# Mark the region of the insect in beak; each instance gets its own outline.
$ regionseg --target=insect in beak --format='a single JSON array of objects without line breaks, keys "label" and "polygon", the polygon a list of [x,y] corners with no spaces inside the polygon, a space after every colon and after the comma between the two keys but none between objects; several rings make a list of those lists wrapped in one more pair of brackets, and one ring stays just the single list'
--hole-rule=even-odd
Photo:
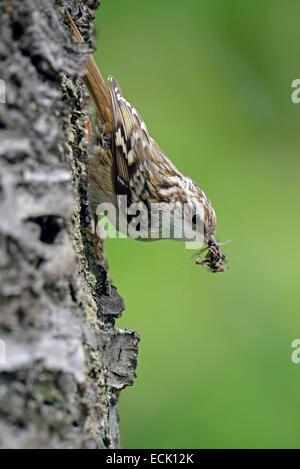
[{"label": "insect in beak", "polygon": [[[227,268],[227,257],[221,252],[220,246],[224,245],[229,243],[230,241],[223,243],[218,243],[212,235],[208,241],[207,245],[198,252],[196,253],[195,264],[198,265],[207,266],[210,271],[214,273],[224,272]],[[204,259],[201,255],[206,252]]]}]

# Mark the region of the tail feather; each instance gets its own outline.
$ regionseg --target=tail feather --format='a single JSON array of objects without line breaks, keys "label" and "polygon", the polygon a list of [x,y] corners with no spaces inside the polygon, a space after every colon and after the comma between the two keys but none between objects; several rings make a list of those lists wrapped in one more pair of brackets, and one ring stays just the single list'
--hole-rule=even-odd
[{"label": "tail feather", "polygon": [[[111,100],[108,88],[92,56],[90,54],[85,65],[86,68],[84,78],[87,87],[96,107],[106,126],[108,132],[112,131],[113,120]],[[83,43],[85,42],[71,16],[69,11],[66,8],[66,13],[74,38],[77,43]]]}]

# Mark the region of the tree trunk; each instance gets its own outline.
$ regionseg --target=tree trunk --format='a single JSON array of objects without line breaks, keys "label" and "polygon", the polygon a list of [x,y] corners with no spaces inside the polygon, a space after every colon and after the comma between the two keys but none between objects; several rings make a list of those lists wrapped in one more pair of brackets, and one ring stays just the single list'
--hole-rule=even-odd
[{"label": "tree trunk", "polygon": [[116,405],[119,391],[134,382],[139,335],[133,331],[116,329],[113,325],[124,309],[123,302],[103,269],[97,265],[89,238],[84,232],[90,222],[87,198],[85,127],[88,98],[79,76],[83,73],[85,58],[92,48],[85,44],[74,44],[65,19],[64,9],[68,7],[88,42],[91,36],[92,9],[97,6],[98,0],[0,0],[1,18],[0,41],[0,303],[0,448],[116,448],[120,445]]}]

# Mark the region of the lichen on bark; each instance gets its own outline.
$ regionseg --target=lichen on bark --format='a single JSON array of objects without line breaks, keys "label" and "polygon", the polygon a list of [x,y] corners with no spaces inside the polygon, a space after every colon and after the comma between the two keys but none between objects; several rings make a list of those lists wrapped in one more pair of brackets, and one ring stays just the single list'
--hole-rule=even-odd
[{"label": "lichen on bark", "polygon": [[0,77],[6,85],[5,103],[0,105],[0,338],[6,345],[6,360],[0,360],[0,448],[115,448],[119,446],[119,433],[117,413],[118,392],[134,382],[139,334],[130,330],[120,330],[115,327],[115,321],[123,312],[124,304],[105,271],[97,265],[90,242],[85,233],[90,221],[87,196],[85,121],[89,100],[80,79],[84,70],[85,55],[93,50],[90,44],[74,45],[65,20],[64,9],[68,8],[84,32],[86,39],[90,39],[92,32],[92,9],[97,6],[98,1],[64,0],[7,0],[0,2],[1,16],[0,43]]}]

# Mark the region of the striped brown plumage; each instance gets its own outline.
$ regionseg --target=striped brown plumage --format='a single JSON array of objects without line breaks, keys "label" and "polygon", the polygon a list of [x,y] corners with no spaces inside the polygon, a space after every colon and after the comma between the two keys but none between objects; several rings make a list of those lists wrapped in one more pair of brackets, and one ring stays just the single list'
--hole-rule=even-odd
[{"label": "striped brown plumage", "polygon": [[[187,213],[193,221],[193,217],[198,211],[203,214],[202,225],[204,229],[204,242],[209,246],[219,246],[215,240],[216,222],[216,216],[213,206],[199,186],[189,178],[183,175],[166,156],[151,136],[140,114],[124,97],[117,81],[110,75],[107,85],[92,57],[89,56],[86,63],[86,71],[84,80],[96,107],[99,122],[98,129],[102,134],[93,149],[89,162],[90,196],[91,210],[95,212],[98,205],[104,202],[109,202],[117,206],[118,196],[127,195],[128,205],[133,203],[145,205],[149,209],[153,203],[164,203],[174,208],[174,214],[180,206],[184,207],[182,213]],[[76,42],[84,42],[70,14],[66,11]],[[106,146],[100,143],[106,135],[109,139],[110,145]],[[211,262],[211,271],[222,271],[222,267],[214,268]],[[157,227],[157,240],[160,236],[161,227]],[[175,216],[175,223],[181,223]]]}]

